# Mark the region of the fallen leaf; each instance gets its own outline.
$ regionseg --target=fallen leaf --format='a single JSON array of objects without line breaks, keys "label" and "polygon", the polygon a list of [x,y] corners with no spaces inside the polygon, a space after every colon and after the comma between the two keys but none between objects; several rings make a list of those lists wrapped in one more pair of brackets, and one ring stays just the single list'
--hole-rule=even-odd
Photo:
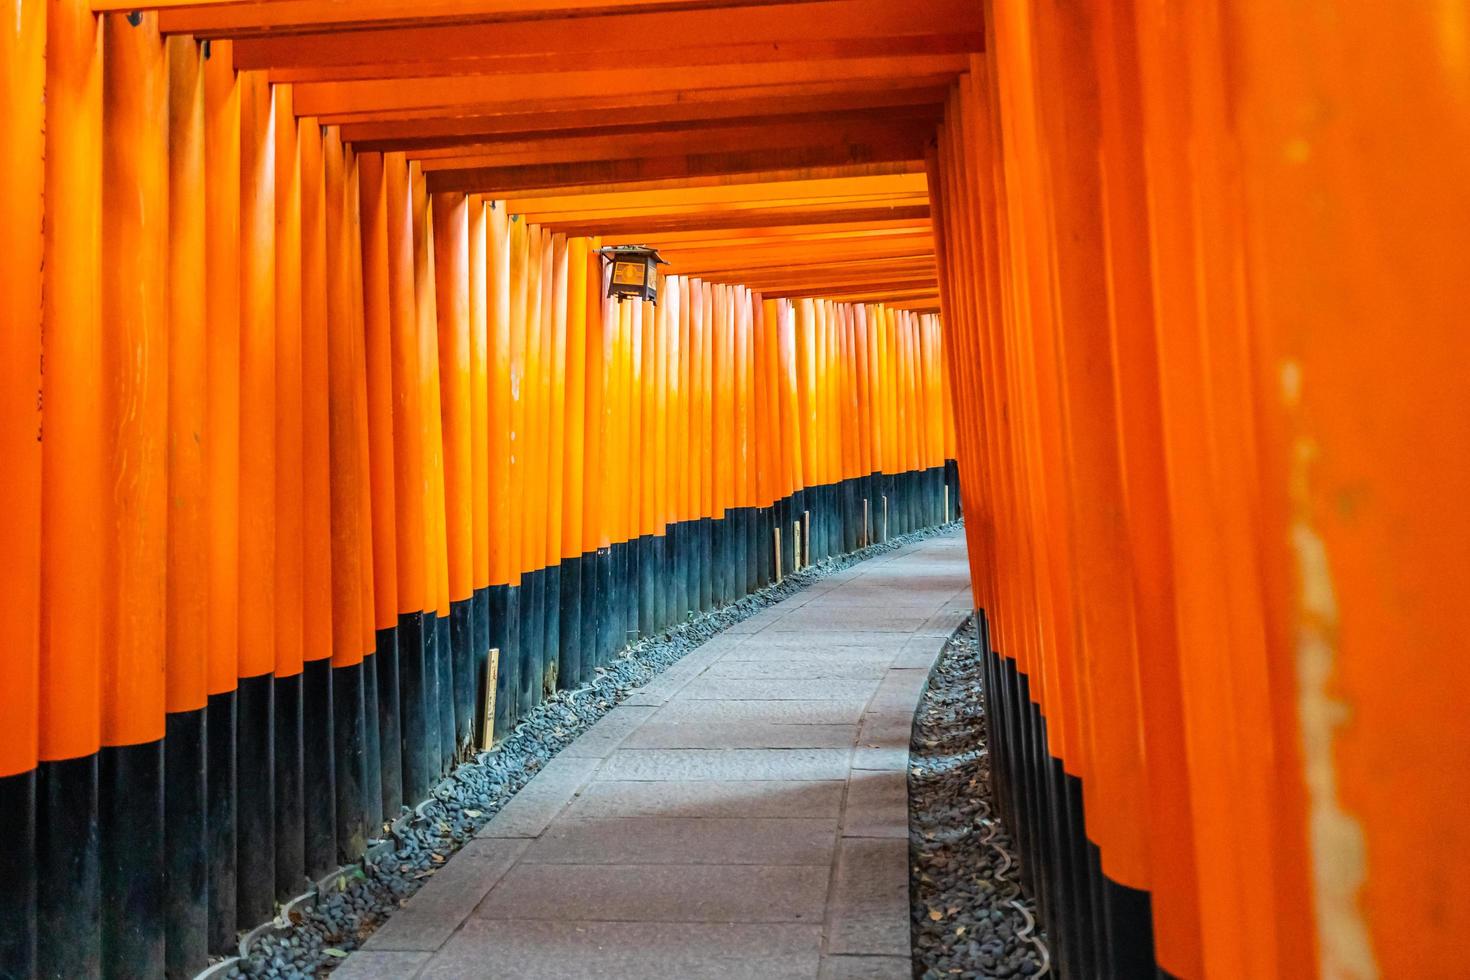
[{"label": "fallen leaf", "polygon": [[442,864],[446,860],[444,856],[437,853],[431,853],[430,858],[431,862],[438,864]]},{"label": "fallen leaf", "polygon": [[465,816],[472,818],[479,818],[482,814],[481,810],[468,809],[464,811]]},{"label": "fallen leaf", "polygon": [[942,918],[942,913],[937,909],[931,909],[929,913],[929,917],[931,921],[940,921]]},{"label": "fallen leaf", "polygon": [[323,953],[328,956],[336,958],[344,958],[348,956],[347,952],[335,947],[330,947],[323,950]]}]

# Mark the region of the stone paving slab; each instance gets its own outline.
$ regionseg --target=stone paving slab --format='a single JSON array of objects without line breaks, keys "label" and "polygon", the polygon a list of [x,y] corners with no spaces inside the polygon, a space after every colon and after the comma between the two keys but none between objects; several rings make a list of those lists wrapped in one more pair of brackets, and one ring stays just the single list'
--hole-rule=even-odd
[{"label": "stone paving slab", "polygon": [[537,980],[605,980],[612,977],[646,980],[809,980],[817,974],[821,935],[818,925],[722,923],[681,923],[675,928],[665,924],[582,921],[479,921],[471,922],[420,976],[424,980],[486,980],[490,978],[533,978]]},{"label": "stone paving slab", "polygon": [[856,740],[858,729],[855,725],[788,724],[755,726],[732,722],[682,723],[648,722],[621,743],[624,748],[742,749],[747,748],[783,749],[788,748],[850,748]]},{"label": "stone paving slab", "polygon": [[912,980],[913,966],[910,956],[878,956],[833,955],[823,958],[818,980]]},{"label": "stone paving slab", "polygon": [[885,611],[871,610],[860,613],[854,610],[823,607],[795,612],[772,625],[770,629],[776,632],[799,632],[818,631],[838,628],[849,630],[879,633],[911,634],[920,630],[928,618],[917,615],[890,615]]},{"label": "stone paving slab", "polygon": [[498,919],[583,919],[634,922],[820,922],[823,918],[829,875],[827,866],[711,865],[666,864],[650,865],[520,864],[503,878],[475,911],[475,917]]},{"label": "stone paving slab", "polygon": [[866,697],[857,699],[808,701],[786,700],[764,702],[756,701],[716,701],[700,700],[674,701],[662,707],[654,717],[653,721],[672,723],[737,722],[755,725],[768,724],[833,724],[854,725],[860,723],[868,703]]},{"label": "stone paving slab", "polygon": [[525,839],[477,839],[470,842],[435,874],[415,895],[412,901],[387,920],[363,945],[366,950],[433,951],[443,944],[525,851],[528,843]]},{"label": "stone paving slab", "polygon": [[757,679],[702,676],[689,682],[680,693],[685,699],[727,701],[759,701],[764,702],[788,700],[810,701],[829,700],[849,700],[871,697],[882,681],[873,678],[851,679],[816,677],[776,679]]},{"label": "stone paving slab", "polygon": [[677,781],[749,779],[756,780],[828,780],[845,778],[849,768],[850,749],[740,749],[718,750],[692,749],[625,749],[612,753],[598,771],[598,778],[628,780]]},{"label": "stone paving slab", "polygon": [[766,634],[758,634],[751,642],[727,652],[711,670],[717,667],[722,670],[736,668],[742,663],[759,663],[782,664],[789,662],[804,664],[861,665],[872,664],[886,666],[896,657],[899,647],[894,636],[880,633],[857,633],[844,636],[842,644],[826,643],[815,649],[809,642],[784,641]]},{"label": "stone paving slab", "polygon": [[420,975],[420,970],[430,961],[431,953],[424,952],[373,951],[364,949],[353,954],[339,967],[332,971],[331,976],[337,980],[412,980]]},{"label": "stone paving slab", "polygon": [[570,745],[563,749],[557,757],[601,759],[621,744],[655,713],[656,708],[651,706],[632,706],[624,704],[613,709],[599,720]]},{"label": "stone paving slab", "polygon": [[726,660],[713,665],[701,675],[701,679],[782,680],[881,680],[894,656],[890,651],[876,649],[870,657],[837,656],[829,658],[804,657],[788,659],[773,658],[743,661]]},{"label": "stone paving slab", "polygon": [[557,755],[493,818],[478,832],[477,837],[525,838],[538,836],[598,769],[599,759]]},{"label": "stone paving slab", "polygon": [[525,862],[587,864],[690,864],[831,865],[838,825],[836,819],[726,817],[632,817],[558,822],[524,852]]},{"label": "stone paving slab", "polygon": [[763,818],[786,817],[793,818],[840,817],[843,808],[844,783],[840,781],[767,781],[763,780],[705,781],[686,783],[606,780],[590,783],[563,815],[562,820],[647,816],[710,818],[737,817]]},{"label": "stone paving slab", "polygon": [[826,950],[830,954],[857,954],[910,956],[908,838],[871,838],[843,837],[840,843],[829,913]]},{"label": "stone paving slab", "polygon": [[620,705],[555,758],[456,856],[338,971],[343,980],[517,978],[896,980],[909,977],[907,760],[913,712],[943,641],[969,610],[964,543],[958,534],[926,540],[845,570],[747,619],[698,648]]},{"label": "stone paving slab", "polygon": [[905,770],[891,771],[866,771],[856,770],[850,776],[843,816],[842,834],[847,837],[895,837],[908,840],[907,774]]}]

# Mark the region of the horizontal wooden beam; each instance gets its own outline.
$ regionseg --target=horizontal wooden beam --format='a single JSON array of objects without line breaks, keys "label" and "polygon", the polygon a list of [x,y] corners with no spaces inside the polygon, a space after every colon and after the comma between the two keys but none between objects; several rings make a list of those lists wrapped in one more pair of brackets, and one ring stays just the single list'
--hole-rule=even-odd
[{"label": "horizontal wooden beam", "polygon": [[[759,172],[713,175],[662,180],[591,184],[576,188],[574,193],[616,195],[648,191],[667,192],[701,191],[715,188],[757,186],[773,181],[841,179],[859,177],[892,176],[922,176],[925,168],[923,161],[886,161],[878,163],[768,170]],[[533,201],[562,199],[570,192],[564,188],[526,189],[515,194],[516,201],[526,206]],[[516,214],[525,208],[511,208]]]},{"label": "horizontal wooden beam", "polygon": [[622,12],[764,6],[773,3],[799,3],[803,0],[630,0],[626,3],[619,0],[422,0],[408,5],[401,0],[189,0],[92,0],[93,11],[161,10],[160,25],[166,33],[186,33],[203,37],[244,36],[332,30],[353,30],[434,22],[444,24],[505,23],[554,17],[589,17],[616,11]]},{"label": "horizontal wooden beam", "polygon": [[709,278],[719,278],[746,283],[751,287],[768,291],[777,289],[788,292],[817,291],[840,286],[846,288],[890,288],[901,284],[904,288],[937,283],[937,275],[932,263],[928,266],[918,265],[911,267],[896,266],[865,269],[860,267],[844,267],[830,270],[822,269],[802,270],[788,275],[775,275],[755,270],[711,270],[692,271],[688,274]]},{"label": "horizontal wooden beam", "polygon": [[[732,43],[694,47],[662,47],[593,53],[571,61],[559,53],[531,55],[511,54],[498,57],[456,58],[331,67],[270,68],[267,75],[272,82],[311,83],[442,77],[455,78],[553,73],[595,70],[611,71],[632,63],[651,68],[696,71],[707,66],[742,64],[749,66],[848,59],[967,53],[981,48],[983,35],[966,33],[828,40],[820,38],[794,40],[777,45],[766,43]],[[240,48],[251,42],[239,41]]]},{"label": "horizontal wooden beam", "polygon": [[819,0],[815,2],[781,2],[765,6],[667,10],[631,13],[620,10],[588,17],[539,19],[513,23],[440,25],[431,23],[405,27],[242,38],[236,46],[236,65],[243,69],[270,69],[282,80],[304,80],[312,76],[295,72],[382,71],[383,76],[343,74],[337,77],[401,77],[413,74],[461,74],[608,67],[624,64],[652,64],[642,59],[652,56],[691,58],[679,64],[707,64],[719,61],[712,51],[733,46],[756,47],[778,54],[791,46],[809,42],[828,43],[965,36],[974,51],[983,27],[979,10],[971,0],[927,0],[923,4],[903,5],[887,0]]},{"label": "horizontal wooden beam", "polygon": [[891,136],[862,143],[750,150],[739,152],[688,155],[576,163],[441,170],[428,174],[431,191],[454,190],[490,194],[507,194],[529,188],[574,187],[596,182],[653,180],[768,170],[774,167],[804,167],[923,158],[923,142],[910,133],[896,133]]},{"label": "horizontal wooden beam", "polygon": [[880,221],[857,223],[836,222],[828,225],[788,227],[784,226],[755,227],[717,231],[696,230],[666,233],[651,243],[661,248],[745,248],[782,247],[802,245],[819,247],[826,243],[860,242],[876,238],[893,241],[902,241],[913,238],[929,241],[933,235],[928,220],[913,221]]},{"label": "horizontal wooden beam", "polygon": [[935,121],[922,117],[883,118],[866,115],[854,118],[810,119],[798,122],[734,125],[650,133],[642,132],[481,143],[408,155],[420,161],[425,172],[618,160],[742,152],[755,145],[766,152],[807,147],[882,145],[897,142],[920,146],[933,131]]},{"label": "horizontal wooden beam", "polygon": [[[651,131],[701,124],[712,125],[731,119],[784,118],[798,114],[839,113],[897,108],[941,107],[948,91],[943,87],[900,88],[873,88],[800,96],[782,94],[722,101],[681,102],[674,99],[653,104],[619,107],[616,112],[615,123],[628,127],[641,126]],[[342,124],[342,138],[360,148],[374,150],[417,150],[458,145],[489,137],[518,138],[607,127],[613,121],[607,108],[547,112],[461,115]]]},{"label": "horizontal wooden beam", "polygon": [[806,274],[813,271],[864,270],[893,267],[915,267],[934,268],[935,256],[933,250],[915,246],[897,247],[892,243],[879,242],[888,248],[876,247],[860,250],[817,250],[795,247],[774,252],[743,248],[739,249],[686,251],[659,249],[662,255],[678,273],[688,269],[715,270],[738,270],[767,275]]},{"label": "horizontal wooden beam", "polygon": [[611,93],[548,102],[533,91],[519,90],[509,93],[509,98],[486,103],[468,103],[445,106],[368,110],[316,115],[322,125],[351,125],[390,122],[433,121],[451,115],[474,119],[502,115],[555,114],[573,112],[599,112],[605,120],[609,113],[679,106],[721,105],[732,102],[783,99],[793,104],[838,95],[854,96],[908,89],[948,89],[955,79],[953,74],[911,78],[857,78],[771,86],[758,81],[748,85],[706,90],[656,91],[641,94]]},{"label": "horizontal wooden beam", "polygon": [[611,192],[600,187],[528,198],[511,197],[502,202],[511,212],[543,215],[555,212],[584,212],[592,209],[632,214],[652,209],[781,202],[803,202],[830,199],[840,201],[872,200],[876,198],[915,197],[927,198],[927,180],[922,172],[827,176],[768,176],[751,182],[729,180],[710,185],[684,188],[642,188]]},{"label": "horizontal wooden beam", "polygon": [[810,224],[827,224],[840,217],[855,221],[894,219],[929,219],[928,204],[907,207],[884,207],[838,212],[826,208],[810,210],[776,209],[738,213],[713,212],[677,214],[655,217],[640,217],[600,218],[589,216],[539,222],[545,227],[571,234],[604,236],[605,240],[637,240],[653,238],[663,231],[710,230],[742,227],[754,219],[791,226]]},{"label": "horizontal wooden beam", "polygon": [[661,242],[651,242],[667,260],[678,265],[697,265],[708,268],[741,266],[746,268],[769,267],[773,268],[827,265],[868,257],[877,258],[925,256],[932,260],[934,252],[928,235],[913,235],[905,237],[768,244],[734,244],[710,247],[686,248]]},{"label": "horizontal wooden beam", "polygon": [[842,85],[854,82],[958,75],[968,68],[967,54],[922,54],[900,56],[773,63],[754,73],[742,63],[707,66],[696,69],[625,66],[606,70],[522,73],[505,75],[305,83],[296,87],[294,97],[297,114],[341,121],[333,117],[376,114],[395,111],[432,110],[438,114],[463,106],[510,105],[553,108],[583,99],[611,100],[610,106],[622,99],[654,95],[687,99],[695,91],[748,90],[753,86],[773,92],[787,86],[818,83]]},{"label": "horizontal wooden beam", "polygon": [[824,299],[838,302],[882,303],[901,307],[905,302],[924,301],[937,297],[937,282],[927,285],[914,286],[896,285],[892,287],[877,284],[871,288],[855,289],[818,287],[814,289],[792,291],[782,290],[762,291],[765,298],[778,298],[799,299],[803,298]]}]

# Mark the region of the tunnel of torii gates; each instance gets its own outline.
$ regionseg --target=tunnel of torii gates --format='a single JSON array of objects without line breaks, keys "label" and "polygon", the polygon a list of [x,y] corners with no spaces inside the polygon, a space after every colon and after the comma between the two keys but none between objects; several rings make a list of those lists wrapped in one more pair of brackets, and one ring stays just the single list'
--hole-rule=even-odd
[{"label": "tunnel of torii gates", "polygon": [[[0,0],[0,456],[0,975],[188,977],[317,876],[349,861],[469,747],[501,735],[551,690],[580,683],[632,638],[741,595],[815,559],[964,514],[987,663],[995,790],[1024,857],[1061,976],[1252,978],[1463,977],[1470,943],[1470,675],[1459,661],[1470,629],[1470,431],[1465,366],[1470,359],[1470,12],[1463,4],[1102,0],[715,2],[708,0],[256,0]],[[664,255],[658,303],[604,301],[599,246],[648,243]],[[489,649],[498,651],[493,711],[486,711]]]}]

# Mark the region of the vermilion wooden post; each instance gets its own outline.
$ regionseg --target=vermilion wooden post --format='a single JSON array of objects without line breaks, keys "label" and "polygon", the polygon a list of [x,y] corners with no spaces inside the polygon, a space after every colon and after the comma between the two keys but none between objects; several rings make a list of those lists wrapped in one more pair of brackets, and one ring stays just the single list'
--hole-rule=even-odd
[{"label": "vermilion wooden post", "polygon": [[[471,656],[473,716],[477,725],[484,717],[484,678],[489,648],[491,564],[490,553],[489,393],[487,261],[487,202],[482,196],[472,195],[468,202],[468,293],[470,369],[471,534],[472,540],[473,634]],[[486,741],[475,727],[475,745]]]},{"label": "vermilion wooden post", "polygon": [[456,752],[471,741],[474,685],[473,626],[474,559],[472,426],[471,409],[471,364],[468,200],[463,194],[450,193],[432,196],[436,286],[439,369],[441,384],[440,414],[442,419],[446,525],[444,529],[447,559],[453,676],[454,740]]},{"label": "vermilion wooden post", "polygon": [[[352,298],[353,277],[348,262],[353,253],[353,187],[347,171],[348,161],[337,130],[327,130],[322,149],[325,190],[325,237],[328,256],[327,325],[332,621],[332,653],[328,690],[312,692],[330,697],[333,738],[331,750],[334,785],[333,833],[330,839],[330,859],[333,863],[360,852],[365,836],[363,822],[366,769],[364,752],[366,704],[363,697],[362,658],[363,576],[368,573],[361,544],[365,515],[358,477],[362,464],[358,425],[367,405],[359,406],[357,393],[371,362],[371,354],[359,368],[358,322]],[[375,338],[367,337],[369,349]]]},{"label": "vermilion wooden post", "polygon": [[46,364],[42,385],[43,409],[41,563],[40,727],[37,832],[39,934],[65,939],[39,945],[38,972],[44,975],[92,975],[100,970],[101,946],[97,808],[97,757],[101,733],[100,610],[107,457],[104,429],[105,388],[101,344],[102,106],[102,25],[81,2],[49,6],[46,33],[46,137],[43,314]]},{"label": "vermilion wooden post", "polygon": [[[380,737],[387,750],[382,752],[383,808],[391,814],[414,793],[409,777],[420,772],[407,758],[423,744],[409,730],[409,714],[405,711],[402,661],[421,659],[422,612],[405,592],[398,552],[400,511],[396,461],[399,448],[395,420],[394,308],[390,266],[387,161],[382,154],[365,153],[356,155],[357,199],[342,198],[341,240],[330,247],[333,260],[355,268],[356,276],[341,272],[343,330],[349,330],[357,315],[356,295],[361,297],[365,409],[362,418],[356,418],[355,346],[341,352],[345,377],[340,398],[354,425],[341,431],[340,439],[351,439],[360,425],[367,430],[367,460],[354,453],[343,458],[355,467],[368,466],[371,527],[354,524],[359,534],[369,531],[373,603],[364,611],[359,598],[345,612],[370,613],[377,637],[374,661],[378,695],[377,713]],[[368,570],[355,561],[353,579],[360,593]],[[349,624],[333,630],[341,645],[348,642]],[[361,289],[353,290],[353,278],[361,278]],[[423,718],[421,706],[414,719]],[[354,202],[357,221],[352,220]]]},{"label": "vermilion wooden post", "polygon": [[207,965],[207,895],[206,714],[208,654],[209,542],[206,452],[209,360],[207,322],[205,105],[203,63],[199,44],[189,37],[167,39],[169,159],[168,164],[168,426],[167,449],[168,483],[165,655],[167,716],[164,749],[165,971],[170,976],[191,976]]},{"label": "vermilion wooden post", "polygon": [[586,531],[586,462],[592,446],[587,433],[587,401],[590,376],[588,354],[589,292],[589,240],[580,236],[567,239],[565,302],[566,306],[563,477],[560,557],[562,568],[562,599],[559,628],[560,638],[558,688],[571,689],[584,683],[589,665],[586,657],[592,637],[585,631],[588,565]]},{"label": "vermilion wooden post", "polygon": [[332,499],[331,494],[331,388],[329,328],[332,282],[328,270],[329,252],[327,187],[322,130],[313,119],[297,120],[301,188],[302,382],[303,669],[302,676],[303,746],[302,754],[304,876],[317,881],[334,866],[336,849],[335,765],[321,737],[334,729],[330,664],[334,646]]},{"label": "vermilion wooden post", "polygon": [[35,972],[38,952],[37,919],[36,786],[39,734],[42,472],[43,467],[42,386],[43,267],[46,246],[43,230],[45,163],[47,12],[45,5],[15,0],[0,7],[0,102],[8,130],[0,144],[0,164],[12,181],[0,201],[0,226],[6,227],[11,251],[0,267],[0,317],[8,326],[0,348],[0,451],[8,461],[8,478],[0,492],[0,640],[11,653],[0,661],[0,822],[11,828],[12,844],[0,859],[0,877],[11,884],[0,895],[0,972],[25,977]]}]

